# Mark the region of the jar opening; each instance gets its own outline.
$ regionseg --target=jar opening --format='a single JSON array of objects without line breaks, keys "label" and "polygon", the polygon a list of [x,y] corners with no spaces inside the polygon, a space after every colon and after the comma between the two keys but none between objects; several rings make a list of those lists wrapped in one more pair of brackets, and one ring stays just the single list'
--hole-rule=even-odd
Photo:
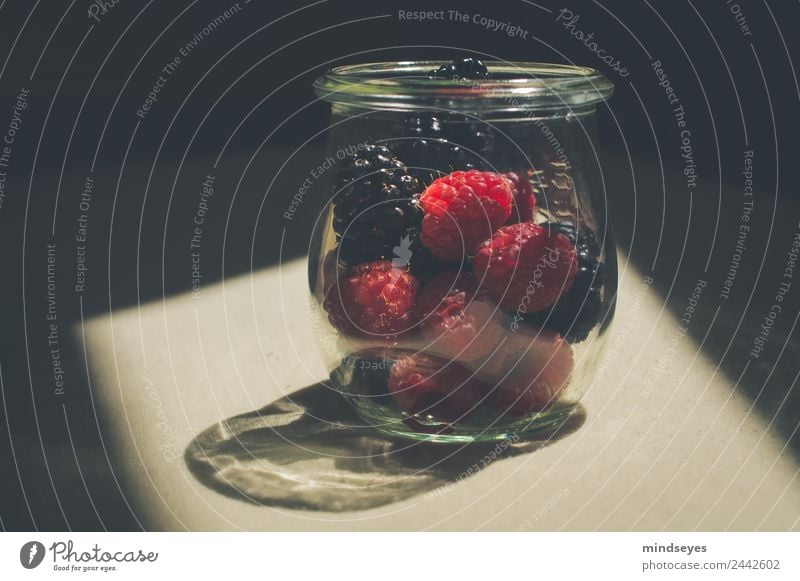
[{"label": "jar opening", "polygon": [[490,61],[485,62],[491,74],[491,79],[430,79],[427,74],[447,61],[397,61],[340,66],[332,69],[315,81],[314,88],[318,97],[332,103],[374,109],[440,109],[475,112],[488,111],[520,112],[524,111],[587,110],[611,96],[614,85],[599,71],[585,67],[545,63]]}]

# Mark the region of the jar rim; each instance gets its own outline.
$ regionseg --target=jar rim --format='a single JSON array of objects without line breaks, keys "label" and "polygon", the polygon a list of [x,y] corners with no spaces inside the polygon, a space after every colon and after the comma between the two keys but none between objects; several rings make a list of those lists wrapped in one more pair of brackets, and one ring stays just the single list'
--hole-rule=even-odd
[{"label": "jar rim", "polygon": [[430,71],[450,61],[393,61],[345,65],[332,68],[313,82],[316,96],[328,102],[372,109],[445,109],[458,111],[528,111],[590,109],[611,96],[614,86],[599,70],[580,66],[532,62],[484,61],[493,76],[489,79],[432,79],[428,77]]}]

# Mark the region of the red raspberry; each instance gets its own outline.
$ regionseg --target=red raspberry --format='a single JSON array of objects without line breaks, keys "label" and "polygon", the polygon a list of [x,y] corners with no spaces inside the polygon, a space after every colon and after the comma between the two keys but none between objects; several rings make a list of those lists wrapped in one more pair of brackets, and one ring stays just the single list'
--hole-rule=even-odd
[{"label": "red raspberry", "polygon": [[490,383],[489,394],[486,401],[487,405],[496,411],[515,416],[523,415],[545,409],[557,399],[569,382],[574,364],[573,352],[568,342],[555,332],[531,327],[530,330],[522,329],[508,336],[506,340],[481,369],[481,376]]},{"label": "red raspberry", "polygon": [[532,223],[520,223],[499,228],[491,239],[485,241],[478,246],[473,261],[473,270],[492,296],[504,307],[526,313],[537,312],[555,303],[559,296],[569,290],[577,273],[578,265],[576,249],[568,237],[561,233]]},{"label": "red raspberry", "polygon": [[482,383],[461,365],[422,353],[399,358],[390,370],[388,387],[399,407],[411,415],[420,414],[449,422],[454,422],[462,420],[472,413],[480,400],[483,389]]},{"label": "red raspberry", "polygon": [[358,265],[348,269],[327,290],[323,305],[333,326],[343,332],[358,335],[397,335],[409,329],[414,323],[413,306],[418,286],[416,278],[404,269],[394,267],[391,261],[382,260]]},{"label": "red raspberry", "polygon": [[492,232],[502,225],[510,215],[512,198],[511,182],[501,174],[471,170],[466,172],[457,171],[436,180],[422,193],[420,200],[424,213],[420,240],[436,257],[447,261],[460,259],[472,252],[475,245],[491,236]]},{"label": "red raspberry", "polygon": [[533,221],[535,206],[535,198],[532,184],[526,173],[507,172],[503,175],[510,180],[512,184],[512,193],[513,199],[511,213],[505,224],[507,225],[516,223]]},{"label": "red raspberry", "polygon": [[425,349],[450,358],[465,361],[470,361],[487,356],[499,342],[503,332],[502,318],[496,306],[478,295],[478,282],[470,272],[446,271],[436,276],[419,292],[417,303],[417,314],[421,323],[423,336],[427,344]]}]

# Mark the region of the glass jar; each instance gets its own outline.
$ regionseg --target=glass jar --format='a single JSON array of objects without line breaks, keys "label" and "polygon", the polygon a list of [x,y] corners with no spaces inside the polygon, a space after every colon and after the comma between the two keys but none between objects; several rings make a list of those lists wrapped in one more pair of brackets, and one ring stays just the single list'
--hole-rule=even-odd
[{"label": "glass jar", "polygon": [[617,270],[596,143],[595,109],[614,89],[600,72],[582,67],[533,63],[488,62],[489,79],[430,78],[442,61],[377,63],[337,67],[315,81],[316,95],[331,104],[332,119],[328,132],[327,168],[318,181],[319,209],[310,247],[309,276],[316,335],[331,376],[331,383],[370,426],[393,435],[439,442],[466,442],[541,437],[573,415],[593,376],[613,312]]}]

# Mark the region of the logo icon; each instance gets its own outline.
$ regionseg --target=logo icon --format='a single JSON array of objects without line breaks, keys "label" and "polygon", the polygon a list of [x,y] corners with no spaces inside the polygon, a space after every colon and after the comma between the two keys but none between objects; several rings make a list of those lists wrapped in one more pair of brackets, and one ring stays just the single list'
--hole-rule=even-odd
[{"label": "logo icon", "polygon": [[45,556],[45,548],[43,544],[37,541],[30,541],[23,545],[20,551],[20,561],[23,567],[27,569],[33,569],[40,565]]},{"label": "logo icon", "polygon": [[400,241],[400,245],[393,248],[393,252],[395,256],[392,260],[392,263],[395,268],[405,268],[409,263],[413,252],[411,249],[412,242],[409,236],[404,236]]}]

